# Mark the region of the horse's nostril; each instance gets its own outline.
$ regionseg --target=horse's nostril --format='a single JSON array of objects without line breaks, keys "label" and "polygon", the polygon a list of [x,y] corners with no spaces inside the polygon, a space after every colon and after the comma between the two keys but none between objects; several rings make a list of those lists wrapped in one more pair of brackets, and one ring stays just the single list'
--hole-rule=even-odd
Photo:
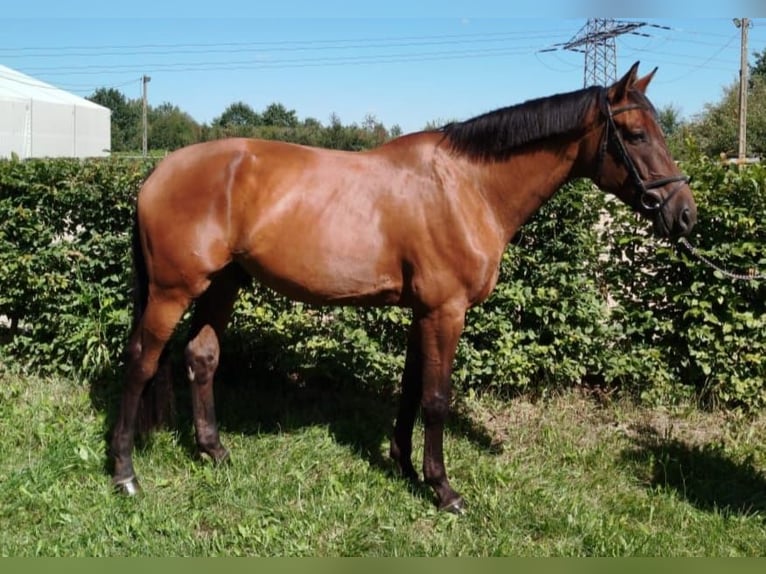
[{"label": "horse's nostril", "polygon": [[685,233],[691,230],[695,223],[693,214],[691,210],[687,207],[682,210],[682,211],[679,217],[679,224],[681,231]]}]

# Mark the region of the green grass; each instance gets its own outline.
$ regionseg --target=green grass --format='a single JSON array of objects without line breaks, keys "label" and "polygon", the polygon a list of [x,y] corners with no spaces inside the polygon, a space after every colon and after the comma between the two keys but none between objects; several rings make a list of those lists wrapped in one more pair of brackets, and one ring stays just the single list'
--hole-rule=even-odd
[{"label": "green grass", "polygon": [[[195,459],[187,398],[179,395],[177,428],[156,434],[136,451],[135,464],[145,492],[133,499],[114,495],[111,489],[105,455],[106,435],[114,408],[113,384],[91,386],[60,378],[43,378],[14,374],[0,364],[0,555],[5,556],[493,556],[763,556],[766,552],[766,417],[747,418],[735,414],[650,410],[622,401],[602,403],[575,391],[543,400],[462,397],[445,439],[447,464],[454,486],[467,498],[469,512],[459,517],[436,512],[430,491],[398,480],[387,458],[388,434],[396,398],[352,385],[279,383],[217,385],[222,438],[232,453],[232,463],[219,467]],[[417,426],[416,444],[422,448],[422,430]]]}]

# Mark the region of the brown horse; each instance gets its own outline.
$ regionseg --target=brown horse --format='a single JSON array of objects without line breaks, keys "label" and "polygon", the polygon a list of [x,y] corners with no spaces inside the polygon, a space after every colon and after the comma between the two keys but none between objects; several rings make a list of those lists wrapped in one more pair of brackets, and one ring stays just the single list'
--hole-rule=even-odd
[{"label": "brown horse", "polygon": [[219,439],[213,400],[213,379],[219,356],[219,344],[240,287],[250,276],[287,297],[315,304],[348,305],[397,305],[413,309],[400,402],[389,452],[407,479],[419,480],[412,462],[412,431],[419,407],[422,411],[425,432],[423,466],[424,481],[434,489],[439,508],[460,512],[464,501],[449,483],[443,459],[443,430],[450,403],[452,362],[468,308],[485,300],[494,288],[503,251],[520,226],[567,181],[585,176],[651,220],[659,236],[685,235],[696,222],[696,208],[688,184],[671,157],[645,91],[655,71],[639,79],[637,62],[623,78],[608,88],[595,87],[526,102],[436,130],[406,135],[365,153],[338,152],[270,141],[231,139],[188,146],[166,157],[144,183],[138,198],[134,242],[138,295],[122,404],[112,435],[113,481],[118,490],[131,494],[139,490],[131,458],[143,392],[158,370],[162,351],[186,309],[195,302],[186,356],[198,448],[218,462],[229,456]]}]

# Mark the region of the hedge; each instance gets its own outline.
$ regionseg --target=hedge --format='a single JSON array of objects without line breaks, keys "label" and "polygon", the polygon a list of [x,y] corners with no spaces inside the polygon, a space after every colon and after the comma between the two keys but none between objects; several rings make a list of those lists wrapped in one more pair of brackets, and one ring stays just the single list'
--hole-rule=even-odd
[{"label": "hedge", "polygon": [[[508,394],[586,384],[617,390],[655,402],[694,397],[707,403],[758,409],[766,403],[765,281],[730,281],[667,243],[650,237],[648,225],[583,180],[564,187],[521,231],[503,255],[499,285],[489,300],[470,311],[456,360],[454,379],[457,388]],[[130,227],[135,196],[153,161],[116,159],[0,161],[0,311],[3,360],[35,370],[64,372],[76,377],[118,381],[131,312]],[[396,389],[403,363],[408,311],[400,309],[315,308],[288,301],[264,288],[254,288],[241,296],[225,342],[224,370],[252,376],[322,377]],[[682,166],[692,177],[700,218],[691,240],[711,258],[731,268],[766,270],[763,246],[766,239],[766,169],[760,166],[734,169],[700,157]]]}]

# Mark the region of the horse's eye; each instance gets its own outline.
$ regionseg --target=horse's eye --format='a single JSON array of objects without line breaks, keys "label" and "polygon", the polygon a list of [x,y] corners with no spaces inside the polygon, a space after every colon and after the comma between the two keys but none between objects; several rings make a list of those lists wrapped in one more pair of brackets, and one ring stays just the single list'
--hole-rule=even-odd
[{"label": "horse's eye", "polygon": [[638,143],[647,141],[646,133],[642,130],[638,131],[630,131],[626,133],[626,138],[629,142],[634,143]]}]

